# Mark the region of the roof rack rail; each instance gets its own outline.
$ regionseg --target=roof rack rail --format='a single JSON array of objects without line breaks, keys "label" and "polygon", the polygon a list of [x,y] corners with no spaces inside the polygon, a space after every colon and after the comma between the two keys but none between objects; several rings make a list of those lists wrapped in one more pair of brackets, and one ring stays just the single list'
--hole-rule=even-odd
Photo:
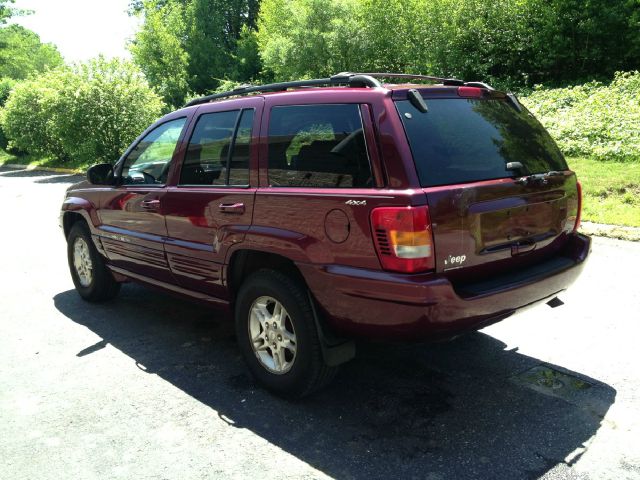
[{"label": "roof rack rail", "polygon": [[254,86],[250,85],[242,85],[232,90],[215,94],[205,96],[194,99],[184,105],[186,107],[207,103],[214,100],[236,96],[240,96],[258,92],[267,92],[284,91],[290,88],[310,87],[327,85],[332,86],[345,85],[351,87],[368,87],[373,88],[382,86],[381,83],[371,76],[367,75],[345,72],[326,78],[285,82]]},{"label": "roof rack rail", "polygon": [[391,78],[414,79],[428,80],[437,82],[441,82],[445,85],[461,86],[466,84],[464,81],[459,79],[415,74],[391,73],[387,72],[381,73],[377,72],[375,73],[358,73],[357,75],[369,76],[373,78]]},{"label": "roof rack rail", "polygon": [[365,87],[374,88],[383,86],[377,78],[394,78],[427,80],[441,83],[448,86],[475,86],[493,90],[489,85],[479,82],[465,82],[459,79],[415,74],[391,73],[386,72],[364,73],[342,72],[327,78],[274,83],[263,85],[242,85],[232,90],[200,97],[192,100],[183,106],[188,107],[207,103],[214,100],[236,96],[241,96],[259,92],[268,92],[285,91],[290,88],[298,88],[322,86],[337,86],[342,85],[350,87]]}]

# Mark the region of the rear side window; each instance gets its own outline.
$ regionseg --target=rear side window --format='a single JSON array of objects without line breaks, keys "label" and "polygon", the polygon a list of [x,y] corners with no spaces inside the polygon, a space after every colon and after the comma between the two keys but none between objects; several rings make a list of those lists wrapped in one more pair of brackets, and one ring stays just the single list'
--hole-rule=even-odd
[{"label": "rear side window", "polygon": [[181,173],[180,185],[195,185],[224,186],[229,185],[244,186],[249,184],[249,152],[253,119],[253,109],[231,111],[203,114],[198,120],[190,140]]},{"label": "rear side window", "polygon": [[[566,162],[552,138],[536,119],[526,110],[519,112],[505,99],[425,99],[429,112],[421,113],[408,100],[396,102],[410,145],[421,183],[425,187],[511,177],[515,175],[547,172],[553,170],[567,170]],[[506,170],[507,162],[520,162],[524,167],[524,172],[514,172]]]},{"label": "rear side window", "polygon": [[359,105],[354,104],[342,104],[338,105],[303,105],[274,107],[271,112],[269,128],[269,154],[268,159],[269,171],[268,176],[270,185],[285,187],[346,188],[364,187],[372,185],[372,175],[366,148]]}]

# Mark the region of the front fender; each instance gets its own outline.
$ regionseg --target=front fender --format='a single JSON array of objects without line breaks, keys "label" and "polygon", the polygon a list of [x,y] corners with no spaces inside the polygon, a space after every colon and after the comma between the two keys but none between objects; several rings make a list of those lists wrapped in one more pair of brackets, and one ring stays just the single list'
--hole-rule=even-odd
[{"label": "front fender", "polygon": [[62,228],[65,229],[65,217],[72,212],[81,215],[87,223],[93,234],[95,229],[95,228],[99,223],[96,206],[88,200],[80,197],[75,197],[71,196],[66,198],[63,203],[61,208],[60,223]]}]

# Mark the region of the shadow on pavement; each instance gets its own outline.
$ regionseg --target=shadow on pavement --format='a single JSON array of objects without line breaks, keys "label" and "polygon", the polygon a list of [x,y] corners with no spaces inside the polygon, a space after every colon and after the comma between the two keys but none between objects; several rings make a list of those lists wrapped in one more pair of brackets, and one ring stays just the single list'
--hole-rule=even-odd
[{"label": "shadow on pavement", "polygon": [[214,410],[220,418],[232,425],[252,432],[334,478],[538,478],[571,455],[597,432],[602,418],[615,399],[615,390],[599,381],[547,364],[591,387],[568,400],[537,391],[513,380],[515,376],[541,364],[539,360],[505,349],[503,342],[479,332],[448,343],[429,345],[393,345],[367,344],[359,346],[358,357],[344,368],[329,388],[297,403],[282,401],[257,387],[246,372],[234,340],[230,323],[219,313],[139,286],[127,284],[115,302],[93,306],[82,301],[74,291],[66,291],[53,297],[56,308],[74,322],[87,327],[103,339],[73,355],[87,356],[109,343],[131,358],[141,369],[157,375]]},{"label": "shadow on pavement", "polygon": [[48,184],[53,183],[67,183],[71,184],[79,182],[83,180],[85,176],[74,174],[68,174],[49,171],[37,170],[28,170],[24,169],[18,170],[5,167],[0,167],[0,176],[7,177],[30,178],[42,178],[39,180],[35,180],[34,183]]}]

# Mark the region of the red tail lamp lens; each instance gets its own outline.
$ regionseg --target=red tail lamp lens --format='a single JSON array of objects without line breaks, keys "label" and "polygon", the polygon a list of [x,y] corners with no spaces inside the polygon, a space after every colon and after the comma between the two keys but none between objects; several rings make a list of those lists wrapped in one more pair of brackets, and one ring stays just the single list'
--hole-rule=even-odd
[{"label": "red tail lamp lens", "polygon": [[371,216],[372,227],[377,251],[382,267],[387,270],[408,273],[420,272],[434,269],[435,265],[434,247],[428,208],[426,205],[418,207],[381,207],[373,210]]},{"label": "red tail lamp lens", "polygon": [[576,219],[575,225],[573,231],[576,232],[580,225],[581,221],[582,201],[583,203],[582,196],[582,190],[581,183],[578,181],[576,182],[577,186],[577,197],[578,203]]}]

